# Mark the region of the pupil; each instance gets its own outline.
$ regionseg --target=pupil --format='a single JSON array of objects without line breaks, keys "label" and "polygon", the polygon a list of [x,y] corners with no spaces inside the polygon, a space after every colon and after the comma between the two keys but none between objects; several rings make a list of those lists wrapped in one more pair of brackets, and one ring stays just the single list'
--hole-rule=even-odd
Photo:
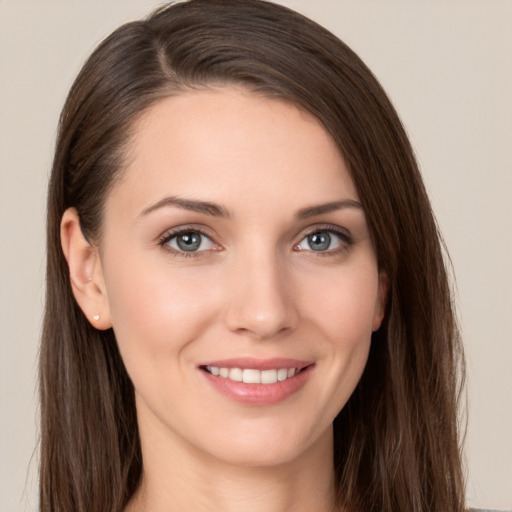
[{"label": "pupil", "polygon": [[181,233],[177,238],[177,244],[180,249],[188,252],[197,250],[200,246],[201,242],[201,236],[197,233],[193,232]]},{"label": "pupil", "polygon": [[308,242],[311,248],[316,251],[322,251],[328,249],[330,245],[331,239],[330,235],[324,232],[322,233],[315,233],[308,236]]}]

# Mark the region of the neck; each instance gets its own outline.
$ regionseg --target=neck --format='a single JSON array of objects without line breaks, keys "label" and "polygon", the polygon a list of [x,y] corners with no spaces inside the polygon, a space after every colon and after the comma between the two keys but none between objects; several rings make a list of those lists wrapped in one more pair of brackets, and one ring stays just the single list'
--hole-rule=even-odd
[{"label": "neck", "polygon": [[144,431],[144,425],[140,425],[144,468],[142,484],[124,512],[176,512],[184,510],[193,510],[199,512],[208,512],[220,510],[224,512],[262,512],[283,512],[292,510],[296,512],[335,512],[335,478],[333,462],[332,430],[327,431],[316,443],[302,452],[298,458],[275,465],[261,466],[232,465],[197,451],[181,439],[174,439],[166,433],[159,439],[162,433]]}]

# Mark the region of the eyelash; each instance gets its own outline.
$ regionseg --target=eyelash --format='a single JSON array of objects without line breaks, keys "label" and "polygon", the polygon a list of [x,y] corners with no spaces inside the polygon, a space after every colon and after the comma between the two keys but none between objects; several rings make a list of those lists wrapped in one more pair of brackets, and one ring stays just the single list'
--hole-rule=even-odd
[{"label": "eyelash", "polygon": [[178,228],[174,230],[167,232],[159,238],[158,244],[165,250],[175,257],[182,258],[195,258],[203,256],[205,251],[179,251],[167,245],[171,240],[185,233],[196,233],[203,237],[205,237],[214,243],[212,237],[199,228],[191,226],[185,226],[187,227]]},{"label": "eyelash", "polygon": [[[304,252],[313,253],[314,255],[323,257],[336,255],[348,250],[352,246],[354,242],[351,236],[344,230],[338,227],[331,225],[317,225],[304,231],[300,234],[299,242],[295,243],[293,247],[296,252],[303,252],[301,249],[295,249],[300,243],[308,237],[316,233],[320,233],[324,232],[338,236],[341,240],[340,246],[334,249],[323,251],[317,251],[309,250]],[[212,237],[199,228],[191,226],[186,226],[165,233],[159,238],[158,245],[171,254],[176,257],[183,258],[195,258],[203,256],[207,250],[197,251],[180,251],[166,245],[173,239],[182,234],[189,233],[196,233],[210,240],[215,244]]]},{"label": "eyelash", "polygon": [[[346,230],[329,224],[318,225],[305,229],[300,235],[299,243],[294,244],[294,249],[308,237],[316,233],[326,233],[333,234],[339,237],[341,240],[340,246],[330,250],[322,251],[315,251],[311,250],[305,251],[310,255],[325,257],[338,255],[348,250],[354,244],[354,240]],[[302,252],[299,248],[296,252]]]}]

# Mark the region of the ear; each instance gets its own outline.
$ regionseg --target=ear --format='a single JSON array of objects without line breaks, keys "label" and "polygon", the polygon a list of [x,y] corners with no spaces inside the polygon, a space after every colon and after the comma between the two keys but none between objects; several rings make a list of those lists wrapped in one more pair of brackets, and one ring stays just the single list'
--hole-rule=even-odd
[{"label": "ear", "polygon": [[380,271],[378,279],[378,290],[376,303],[372,328],[375,333],[380,327],[384,318],[386,310],[388,293],[389,291],[389,280],[387,275],[384,271]]},{"label": "ear", "polygon": [[90,244],[86,239],[81,229],[77,211],[73,208],[69,208],[64,212],[61,223],[61,243],[63,252],[69,268],[70,281],[73,294],[79,306],[88,320],[95,328],[103,330],[112,327],[108,297],[98,248]]}]

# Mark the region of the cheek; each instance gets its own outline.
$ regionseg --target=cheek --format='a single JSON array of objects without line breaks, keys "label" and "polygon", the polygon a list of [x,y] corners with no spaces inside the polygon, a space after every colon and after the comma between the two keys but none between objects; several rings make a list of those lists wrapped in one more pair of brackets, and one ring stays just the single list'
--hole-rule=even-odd
[{"label": "cheek", "polygon": [[333,274],[330,279],[316,279],[317,293],[308,295],[307,304],[303,309],[308,311],[309,324],[319,335],[322,348],[320,353],[323,385],[318,394],[318,401],[326,404],[324,413],[330,422],[343,407],[357,385],[366,365],[371,342],[375,314],[378,301],[378,273],[374,264],[367,265],[352,266]]},{"label": "cheek", "polygon": [[128,369],[134,363],[139,366],[145,358],[148,361],[175,354],[200,335],[207,322],[215,313],[217,302],[215,295],[215,287],[208,281],[212,278],[201,272],[177,271],[164,264],[156,265],[139,264],[131,259],[129,269],[124,267],[123,262],[118,261],[110,270],[107,285],[113,326],[121,353]]},{"label": "cheek", "polygon": [[301,294],[304,310],[311,321],[321,328],[326,338],[336,345],[346,346],[348,348],[352,345],[371,338],[377,312],[379,308],[379,277],[375,266],[371,261],[366,264],[342,268],[338,271],[323,275],[314,276],[304,283],[304,288]]}]

